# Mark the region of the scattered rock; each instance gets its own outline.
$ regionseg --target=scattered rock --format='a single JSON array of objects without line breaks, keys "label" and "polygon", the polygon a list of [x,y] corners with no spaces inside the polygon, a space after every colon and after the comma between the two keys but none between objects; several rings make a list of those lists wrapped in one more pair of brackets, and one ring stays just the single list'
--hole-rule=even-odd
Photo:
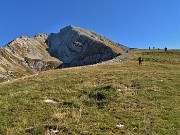
[{"label": "scattered rock", "polygon": [[117,91],[121,92],[123,90],[121,89],[117,89]]},{"label": "scattered rock", "polygon": [[58,103],[52,99],[45,99],[44,102],[47,103]]},{"label": "scattered rock", "polygon": [[125,126],[126,125],[120,124],[118,124],[115,126],[121,128]]},{"label": "scattered rock", "polygon": [[48,129],[46,134],[49,135],[55,135],[59,133],[59,130],[57,129]]}]

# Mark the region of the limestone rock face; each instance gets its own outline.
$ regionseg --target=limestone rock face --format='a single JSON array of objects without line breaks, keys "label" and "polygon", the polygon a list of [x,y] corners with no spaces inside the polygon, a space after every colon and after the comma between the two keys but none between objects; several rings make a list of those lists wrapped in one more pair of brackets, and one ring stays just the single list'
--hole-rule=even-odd
[{"label": "limestone rock face", "polygon": [[103,36],[94,32],[81,28],[72,26],[68,26],[62,29],[61,29],[59,33],[55,34],[55,33],[50,34],[47,39],[47,43],[49,47],[48,50],[51,56],[55,57],[62,61],[63,63],[61,67],[66,67],[79,66],[93,64],[111,59],[115,57],[128,49],[128,48],[124,46],[114,42]]},{"label": "limestone rock face", "polygon": [[12,41],[5,46],[1,48],[0,49],[0,81],[5,80],[10,78],[14,78],[18,77],[35,73],[41,71],[50,69],[57,68],[62,62],[55,58],[50,56],[48,52],[46,50],[48,46],[47,46],[45,42],[48,36],[47,34],[39,34],[34,37],[30,38],[26,37],[28,36],[23,36]]},{"label": "limestone rock face", "polygon": [[112,59],[117,56],[128,50],[126,46],[116,43],[111,40],[92,31],[77,27],[72,26],[68,26],[62,29],[61,29],[59,33],[43,34],[38,34],[30,39],[26,36],[22,36],[12,41],[5,46],[0,49],[0,81],[7,80],[11,78],[15,78],[35,73],[41,71],[52,69],[60,67],[70,67],[87,65],[94,64],[104,61]]}]

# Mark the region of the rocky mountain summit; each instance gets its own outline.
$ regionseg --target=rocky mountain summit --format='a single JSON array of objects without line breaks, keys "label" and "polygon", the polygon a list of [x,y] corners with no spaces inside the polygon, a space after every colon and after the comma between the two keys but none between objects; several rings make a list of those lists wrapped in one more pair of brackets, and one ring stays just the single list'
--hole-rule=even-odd
[{"label": "rocky mountain summit", "polygon": [[54,68],[58,67],[62,62],[55,58],[51,57],[47,51],[46,50],[48,46],[45,42],[48,36],[47,34],[38,34],[34,37],[30,38],[23,36],[12,41],[5,46],[1,48],[0,49],[0,81],[6,80],[11,78],[15,78],[26,75],[32,74],[37,72]]},{"label": "rocky mountain summit", "polygon": [[127,50],[128,48],[124,46],[114,42],[103,36],[94,32],[81,28],[72,26],[68,26],[62,29],[61,29],[59,33],[55,34],[53,33],[48,36],[47,41],[48,47],[49,45],[48,52],[49,52],[51,56],[55,57],[62,61],[64,63],[60,66],[62,67],[66,67],[79,66],[93,64],[111,59],[119,55],[123,52]]},{"label": "rocky mountain summit", "polygon": [[72,26],[68,26],[62,29],[61,29],[59,33],[43,34],[37,34],[36,36],[29,38],[27,36],[23,36],[12,41],[5,46],[0,49],[0,81],[18,77],[35,73],[42,71],[59,67],[64,68],[62,67],[67,67],[80,66],[94,64],[112,59],[120,55],[124,52],[128,50],[128,48],[120,44],[114,42],[103,36],[92,31],[77,27]]}]

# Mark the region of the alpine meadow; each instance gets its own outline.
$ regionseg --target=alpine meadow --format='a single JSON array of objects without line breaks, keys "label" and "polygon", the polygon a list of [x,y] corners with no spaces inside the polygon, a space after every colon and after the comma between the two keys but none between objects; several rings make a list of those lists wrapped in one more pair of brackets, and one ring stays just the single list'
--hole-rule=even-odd
[{"label": "alpine meadow", "polygon": [[[0,134],[5,135],[49,135],[57,134],[61,135],[66,134],[73,134],[89,135],[93,134],[102,135],[118,135],[122,134],[129,135],[133,134],[138,135],[153,135],[157,134],[176,135],[180,134],[180,77],[180,50],[169,50],[165,51],[161,49],[147,50],[133,49],[128,52],[129,56],[123,59],[119,62],[115,61],[103,62],[98,64],[50,70],[10,80],[11,81],[5,81],[0,84]],[[141,56],[143,60],[142,65],[138,65],[138,57]]]}]

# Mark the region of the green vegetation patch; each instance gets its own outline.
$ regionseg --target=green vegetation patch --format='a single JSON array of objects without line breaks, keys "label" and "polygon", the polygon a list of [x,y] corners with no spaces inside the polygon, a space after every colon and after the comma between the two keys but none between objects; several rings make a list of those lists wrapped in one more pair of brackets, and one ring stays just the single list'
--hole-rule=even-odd
[{"label": "green vegetation patch", "polygon": [[[27,135],[62,134],[72,134],[92,135],[96,134],[100,135],[119,134],[133,134],[137,135],[142,134],[169,134],[176,135],[180,134],[180,96],[179,92],[180,84],[180,73],[179,50],[172,50],[168,53],[163,50],[131,50],[132,55],[122,63],[111,63],[95,66],[89,66],[52,70],[16,80],[0,84],[0,134],[16,135],[17,134]],[[140,55],[143,59],[142,65],[139,65],[137,60]]]}]

